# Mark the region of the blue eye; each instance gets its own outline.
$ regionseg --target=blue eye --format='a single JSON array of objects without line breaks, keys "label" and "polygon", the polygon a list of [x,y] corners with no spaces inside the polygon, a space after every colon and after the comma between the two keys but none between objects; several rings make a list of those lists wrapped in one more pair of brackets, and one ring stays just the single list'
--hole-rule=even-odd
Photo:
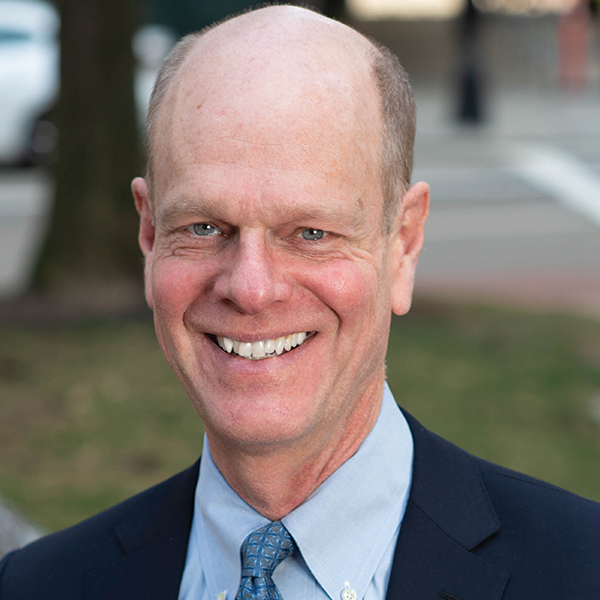
[{"label": "blue eye", "polygon": [[190,225],[190,229],[195,235],[207,237],[208,236],[212,236],[221,233],[220,229],[208,223],[198,223],[191,226]]},{"label": "blue eye", "polygon": [[322,230],[313,228],[307,228],[302,231],[302,235],[303,239],[310,241],[316,241],[322,239],[326,233]]}]

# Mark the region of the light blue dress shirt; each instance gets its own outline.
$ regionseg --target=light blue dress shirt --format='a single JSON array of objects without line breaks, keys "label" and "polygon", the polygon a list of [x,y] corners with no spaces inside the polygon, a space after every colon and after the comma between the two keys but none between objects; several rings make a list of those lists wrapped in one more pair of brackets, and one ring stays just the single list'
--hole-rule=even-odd
[{"label": "light blue dress shirt", "polygon": [[[387,589],[395,546],[408,498],[412,473],[413,442],[409,427],[386,382],[381,410],[375,425],[356,453],[315,490],[308,499],[281,520],[295,540],[298,550],[279,565],[274,573],[273,578],[284,600],[340,600],[342,592],[348,588],[345,597],[368,600],[383,600]],[[206,438],[196,492],[193,518],[186,561],[178,600],[234,600],[240,581],[241,569],[240,546],[249,533],[268,523],[267,519],[252,508],[234,492],[213,463]]]}]

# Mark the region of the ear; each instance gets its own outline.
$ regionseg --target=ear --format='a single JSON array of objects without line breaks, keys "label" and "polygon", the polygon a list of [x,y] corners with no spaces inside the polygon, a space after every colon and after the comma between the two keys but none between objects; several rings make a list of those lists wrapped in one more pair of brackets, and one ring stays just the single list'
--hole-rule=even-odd
[{"label": "ear", "polygon": [[420,252],[423,246],[424,236],[424,227],[429,211],[430,190],[428,185],[422,181],[413,185],[402,197],[392,237],[392,310],[397,315],[402,315],[407,313],[411,306],[415,272]]},{"label": "ear", "polygon": [[145,259],[144,276],[145,274],[145,293],[147,302],[150,308],[153,309],[152,288],[152,274],[153,252],[155,236],[155,229],[153,218],[152,207],[147,183],[143,178],[139,177],[133,180],[131,186],[136,208],[140,218],[140,226],[138,238],[139,244]]}]

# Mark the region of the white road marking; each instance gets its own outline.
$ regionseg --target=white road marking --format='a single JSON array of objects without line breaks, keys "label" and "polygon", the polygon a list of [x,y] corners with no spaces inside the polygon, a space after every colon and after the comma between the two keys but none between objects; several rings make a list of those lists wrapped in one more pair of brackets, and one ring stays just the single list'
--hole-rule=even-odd
[{"label": "white road marking", "polygon": [[558,149],[547,146],[520,145],[515,148],[515,163],[508,170],[537,188],[547,193],[565,206],[582,214],[595,224],[600,227],[600,178],[591,167],[580,161],[575,157]]}]

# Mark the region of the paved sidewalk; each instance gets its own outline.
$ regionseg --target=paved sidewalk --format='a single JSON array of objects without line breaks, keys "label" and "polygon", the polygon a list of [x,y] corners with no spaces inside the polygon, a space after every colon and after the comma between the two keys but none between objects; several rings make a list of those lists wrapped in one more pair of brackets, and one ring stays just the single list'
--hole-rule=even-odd
[{"label": "paved sidewalk", "polygon": [[432,209],[426,232],[426,242],[417,273],[417,294],[488,302],[522,304],[533,307],[563,310],[600,317],[600,89],[577,94],[565,94],[558,91],[504,90],[490,103],[490,121],[480,127],[459,127],[449,116],[451,107],[446,104],[442,90],[417,89],[419,111],[415,178],[427,181],[432,187]]},{"label": "paved sidewalk", "polygon": [[37,255],[40,249],[52,203],[52,183],[49,174],[41,170],[28,170],[0,170],[0,298],[15,296],[27,289]]}]

